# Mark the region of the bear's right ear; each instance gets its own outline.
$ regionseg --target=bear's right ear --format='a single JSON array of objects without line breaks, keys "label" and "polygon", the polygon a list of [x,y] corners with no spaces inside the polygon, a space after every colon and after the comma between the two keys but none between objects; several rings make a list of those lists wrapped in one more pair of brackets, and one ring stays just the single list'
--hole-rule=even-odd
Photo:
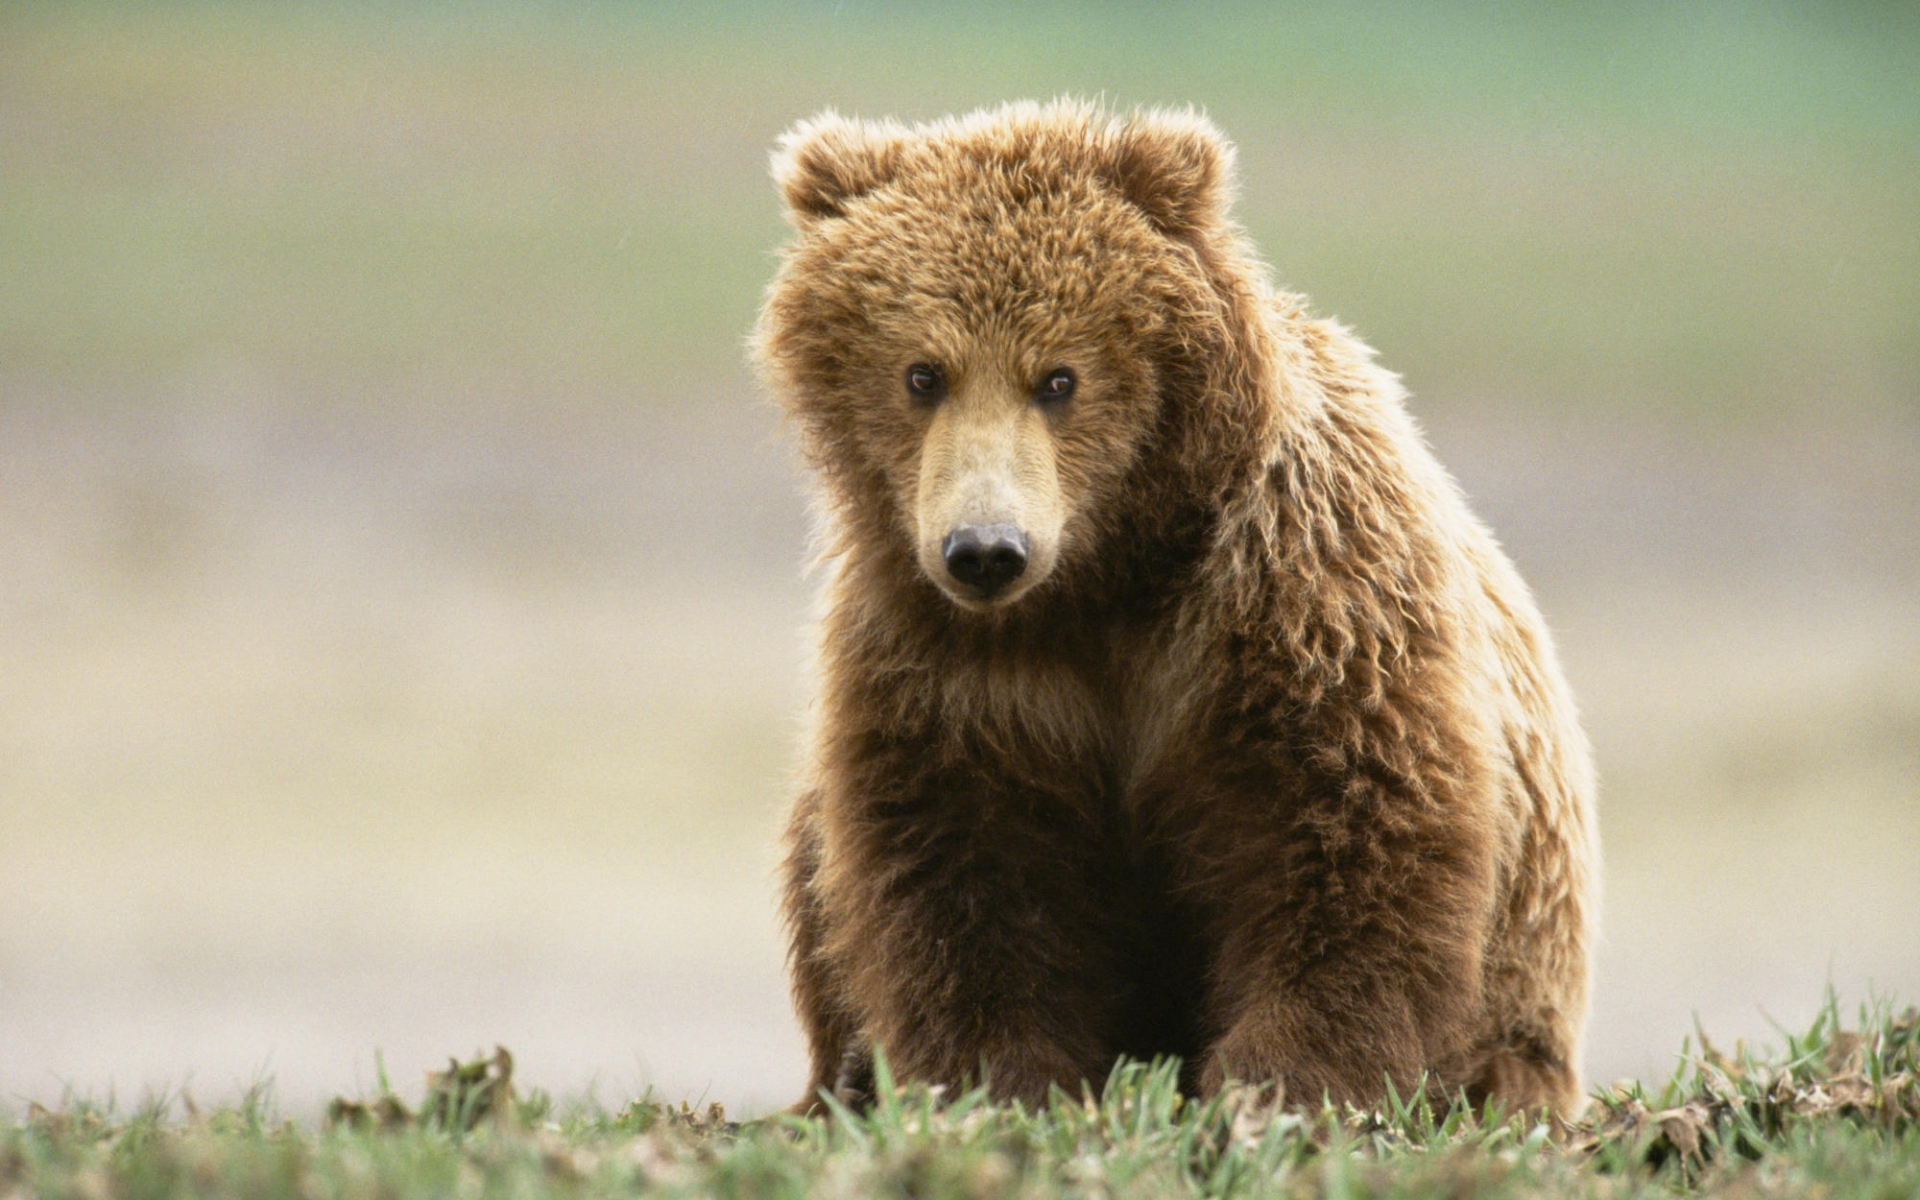
[{"label": "bear's right ear", "polygon": [[802,219],[844,216],[846,203],[889,182],[897,169],[908,131],[894,122],[870,122],[844,118],[829,110],[810,120],[803,121],[783,136],[772,160],[772,173],[790,210]]}]

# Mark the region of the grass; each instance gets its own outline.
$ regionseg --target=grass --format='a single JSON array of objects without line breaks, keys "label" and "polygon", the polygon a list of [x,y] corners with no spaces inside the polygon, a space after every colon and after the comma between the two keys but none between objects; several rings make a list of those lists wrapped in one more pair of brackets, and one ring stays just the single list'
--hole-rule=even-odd
[{"label": "grass", "polygon": [[1818,1019],[1772,1054],[1716,1050],[1703,1034],[1663,1088],[1622,1085],[1599,1091],[1582,1119],[1559,1128],[1527,1117],[1391,1098],[1381,1111],[1279,1111],[1261,1091],[1240,1088],[1199,1104],[1176,1092],[1174,1063],[1121,1064],[1097,1095],[1058,1093],[1039,1110],[990,1103],[978,1092],[950,1099],[883,1080],[880,1104],[863,1115],[837,1109],[831,1121],[774,1117],[736,1125],[721,1110],[640,1099],[614,1112],[590,1104],[561,1108],[545,1095],[516,1096],[506,1051],[430,1074],[425,1099],[412,1109],[385,1085],[371,1100],[337,1100],[319,1129],[275,1119],[268,1093],[257,1087],[236,1104],[205,1113],[184,1095],[152,1101],[127,1117],[77,1100],[0,1128],[0,1196],[154,1198],[172,1196],[420,1197],[657,1195],[734,1197],[897,1196],[922,1200],[1112,1196],[1283,1197],[1783,1196],[1894,1197],[1920,1193],[1920,1010],[1868,1006],[1849,1030],[1831,999]]}]

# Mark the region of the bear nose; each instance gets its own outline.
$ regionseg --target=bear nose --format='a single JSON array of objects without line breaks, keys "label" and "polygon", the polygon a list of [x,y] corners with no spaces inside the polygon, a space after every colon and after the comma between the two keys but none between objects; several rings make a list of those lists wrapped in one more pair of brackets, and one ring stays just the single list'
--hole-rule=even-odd
[{"label": "bear nose", "polygon": [[969,525],[958,527],[947,535],[941,548],[948,573],[960,583],[988,595],[998,591],[1023,573],[1028,561],[1028,540],[1023,531],[1007,523],[982,526]]}]

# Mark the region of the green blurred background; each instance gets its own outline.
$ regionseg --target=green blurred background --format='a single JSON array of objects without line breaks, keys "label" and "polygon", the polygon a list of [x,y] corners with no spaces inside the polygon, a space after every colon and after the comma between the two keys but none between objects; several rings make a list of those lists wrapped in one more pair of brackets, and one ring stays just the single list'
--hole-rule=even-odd
[{"label": "green blurred background", "polygon": [[373,1083],[376,1049],[397,1074],[502,1040],[532,1083],[618,1101],[642,1087],[754,1109],[791,1099],[803,1080],[772,909],[773,836],[806,695],[802,485],[740,349],[783,232],[765,156],[780,131],[821,108],[922,119],[1021,96],[1201,106],[1240,146],[1241,217],[1283,281],[1358,329],[1407,380],[1434,444],[1533,582],[1556,630],[1600,755],[1609,901],[1588,1068],[1596,1079],[1663,1073],[1694,1017],[1729,1038],[1804,1019],[1826,986],[1920,999],[1920,9],[1908,3],[1300,6],[841,4],[8,4],[0,8],[0,1106],[179,1085],[219,1098],[269,1074],[292,1112]]}]

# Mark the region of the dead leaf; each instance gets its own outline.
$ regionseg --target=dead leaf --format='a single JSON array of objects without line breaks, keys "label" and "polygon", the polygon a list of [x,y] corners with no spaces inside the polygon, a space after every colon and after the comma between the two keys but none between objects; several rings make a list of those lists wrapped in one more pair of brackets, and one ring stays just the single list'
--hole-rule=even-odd
[{"label": "dead leaf", "polygon": [[1686,1160],[1697,1161],[1702,1158],[1702,1134],[1711,1127],[1712,1119],[1709,1109],[1697,1100],[1678,1107],[1664,1110],[1652,1115],[1652,1120],[1658,1124],[1662,1137]]},{"label": "dead leaf", "polygon": [[1826,1046],[1823,1058],[1823,1064],[1828,1075],[1857,1074],[1864,1070],[1868,1039],[1860,1033],[1848,1031],[1836,1031]]},{"label": "dead leaf", "polygon": [[1221,1094],[1222,1111],[1228,1116],[1228,1139],[1230,1144],[1250,1146],[1258,1142],[1284,1105],[1285,1092],[1283,1083],[1277,1079],[1261,1084],[1231,1083]]}]

